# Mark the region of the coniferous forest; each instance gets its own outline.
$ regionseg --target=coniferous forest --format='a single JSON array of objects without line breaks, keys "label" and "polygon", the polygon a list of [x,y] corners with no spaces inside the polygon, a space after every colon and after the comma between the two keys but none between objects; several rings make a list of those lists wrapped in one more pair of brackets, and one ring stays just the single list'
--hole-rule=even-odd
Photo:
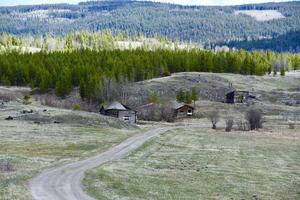
[{"label": "coniferous forest", "polygon": [[190,71],[201,72],[232,73],[248,75],[258,75],[290,69],[300,69],[300,57],[296,55],[287,55],[270,52],[249,52],[243,51],[215,52],[195,49],[193,50],[163,50],[149,51],[140,49],[132,50],[109,50],[95,51],[87,49],[63,52],[48,52],[44,51],[36,53],[22,53],[13,51],[0,54],[0,85],[28,86],[38,89],[44,93],[50,89],[55,89],[57,96],[64,97],[70,93],[73,87],[80,87],[80,94],[82,98],[90,100],[106,88],[109,83],[137,82],[153,78],[166,76],[176,72],[186,72]]},{"label": "coniferous forest", "polygon": [[[207,46],[222,43],[246,41],[259,41],[262,39],[271,39],[284,37],[291,32],[299,31],[300,23],[300,2],[294,2],[271,3],[259,4],[253,4],[237,6],[187,6],[145,1],[119,0],[109,1],[105,0],[103,1],[93,1],[83,2],[77,5],[62,4],[21,6],[9,7],[0,7],[0,33],[5,33],[26,36],[42,36],[47,34],[51,34],[55,36],[61,36],[76,31],[98,32],[109,29],[116,33],[124,33],[131,36],[143,34],[147,37],[153,37],[157,34],[168,38],[173,41],[195,42]],[[236,15],[234,11],[244,11],[246,10],[269,10],[278,11],[283,17],[278,19],[262,21],[259,21],[252,17],[242,14]],[[282,51],[296,50],[300,46],[298,41],[288,42],[285,48],[279,50]],[[269,46],[259,45],[259,49],[267,49],[278,50]]]}]

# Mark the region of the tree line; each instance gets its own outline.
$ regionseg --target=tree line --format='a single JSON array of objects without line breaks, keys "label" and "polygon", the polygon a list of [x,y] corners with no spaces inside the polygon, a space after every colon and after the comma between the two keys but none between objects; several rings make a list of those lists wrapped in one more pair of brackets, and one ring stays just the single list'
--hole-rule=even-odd
[{"label": "tree line", "polygon": [[79,87],[81,98],[88,100],[99,100],[101,101],[110,100],[112,89],[117,87],[121,88],[127,83],[141,81],[158,77],[168,76],[172,73],[181,72],[188,72],[192,71],[197,72],[232,73],[248,75],[262,75],[276,71],[280,72],[282,65],[286,71],[288,66],[296,69],[300,69],[300,59],[298,55],[290,55],[278,54],[271,52],[250,52],[242,51],[216,52],[196,49],[190,50],[163,50],[149,51],[141,49],[131,50],[110,50],[94,51],[87,49],[63,52],[52,52],[24,53],[13,51],[0,54],[0,85],[29,86],[33,88],[37,88],[42,92],[46,92],[51,89],[55,89],[57,95],[61,97],[67,96],[71,91],[73,87]]}]

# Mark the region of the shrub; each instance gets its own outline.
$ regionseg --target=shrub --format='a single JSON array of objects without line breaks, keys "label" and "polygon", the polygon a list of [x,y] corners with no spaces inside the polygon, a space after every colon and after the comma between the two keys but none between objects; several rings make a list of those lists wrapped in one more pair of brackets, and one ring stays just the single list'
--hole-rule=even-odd
[{"label": "shrub", "polygon": [[216,129],[217,128],[216,125],[219,121],[219,113],[216,109],[214,112],[213,110],[210,114],[209,112],[208,119],[211,121],[212,125],[212,129]]},{"label": "shrub", "polygon": [[289,129],[295,129],[295,123],[293,122],[291,122],[287,125],[289,125]]},{"label": "shrub", "polygon": [[1,93],[0,91],[0,101],[7,102],[16,100],[18,98],[16,96],[10,93]]},{"label": "shrub", "polygon": [[174,122],[175,120],[173,107],[172,109],[170,106],[166,105],[162,105],[161,114],[162,120],[169,122]]},{"label": "shrub", "polygon": [[73,106],[73,110],[79,111],[80,109],[81,111],[81,106],[78,104],[74,104]]},{"label": "shrub", "polygon": [[169,122],[174,122],[175,119],[174,114],[174,110],[168,105],[161,105],[153,104],[140,109],[139,108],[138,114],[138,118],[142,120],[153,121],[161,121],[163,120]]},{"label": "shrub", "polygon": [[262,128],[262,113],[259,109],[251,108],[246,112],[245,117],[245,118],[248,122],[250,126],[250,130],[253,130],[257,129]]},{"label": "shrub", "polygon": [[280,74],[281,76],[285,76],[285,69],[283,68],[280,69]]},{"label": "shrub", "polygon": [[231,132],[231,131],[233,127],[234,122],[233,118],[229,117],[230,118],[226,119],[226,126],[225,131],[227,132]]},{"label": "shrub", "polygon": [[142,120],[151,121],[160,121],[161,119],[161,117],[160,106],[156,104],[151,104],[151,105],[138,109],[138,119]]},{"label": "shrub", "polygon": [[149,98],[149,102],[152,103],[159,104],[160,103],[160,99],[159,95],[155,94],[157,93],[152,93]]},{"label": "shrub", "polygon": [[4,159],[0,159],[0,171],[5,172],[10,172],[14,170],[12,162],[12,159],[8,158],[2,158]]},{"label": "shrub", "polygon": [[249,131],[249,123],[247,121],[241,120],[239,120],[236,122],[238,130],[243,131]]},{"label": "shrub", "polygon": [[30,102],[31,96],[29,95],[25,95],[23,99],[23,104],[27,105],[32,103],[31,102],[31,100]]},{"label": "shrub", "polygon": [[46,95],[41,97],[40,96],[40,101],[42,105],[44,105],[52,107],[58,106],[57,107],[59,106],[57,105],[55,97],[51,95]]}]

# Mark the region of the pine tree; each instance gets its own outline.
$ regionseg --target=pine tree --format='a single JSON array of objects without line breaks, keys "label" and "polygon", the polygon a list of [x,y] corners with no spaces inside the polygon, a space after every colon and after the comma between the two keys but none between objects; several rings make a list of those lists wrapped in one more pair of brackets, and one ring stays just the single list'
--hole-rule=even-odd
[{"label": "pine tree", "polygon": [[195,102],[199,99],[198,94],[195,87],[193,87],[191,93],[191,98],[194,103],[194,108],[195,106]]},{"label": "pine tree", "polygon": [[281,76],[285,76],[285,69],[282,67],[280,70],[280,74]]},{"label": "pine tree", "polygon": [[181,88],[177,93],[176,98],[177,102],[181,103],[185,101],[185,93]]},{"label": "pine tree", "polygon": [[65,97],[71,92],[72,88],[72,86],[71,73],[69,69],[65,67],[62,72],[62,73],[56,83],[56,92],[57,96],[64,98]]},{"label": "pine tree", "polygon": [[192,96],[190,92],[191,91],[187,91],[186,90],[185,95],[184,103],[189,104],[191,104],[193,100],[192,101]]}]

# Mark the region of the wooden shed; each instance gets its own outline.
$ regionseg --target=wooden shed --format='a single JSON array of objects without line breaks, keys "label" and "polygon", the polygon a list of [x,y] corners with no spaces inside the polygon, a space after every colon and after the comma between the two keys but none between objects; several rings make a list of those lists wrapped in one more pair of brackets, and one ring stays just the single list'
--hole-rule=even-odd
[{"label": "wooden shed", "polygon": [[137,112],[131,109],[127,106],[116,101],[114,102],[113,102],[109,105],[107,107],[103,106],[101,107],[100,112],[100,113],[104,115],[113,117],[118,118],[126,122],[131,123],[136,123],[137,119]]},{"label": "wooden shed", "polygon": [[236,90],[232,91],[226,94],[226,98],[225,102],[228,103],[234,104],[237,103],[248,103],[248,101],[251,97],[251,99],[255,99],[255,96],[250,94],[250,92],[248,91],[241,91]]},{"label": "wooden shed", "polygon": [[192,117],[194,113],[194,107],[190,105],[176,102],[173,102],[174,116],[178,118],[188,117]]}]

